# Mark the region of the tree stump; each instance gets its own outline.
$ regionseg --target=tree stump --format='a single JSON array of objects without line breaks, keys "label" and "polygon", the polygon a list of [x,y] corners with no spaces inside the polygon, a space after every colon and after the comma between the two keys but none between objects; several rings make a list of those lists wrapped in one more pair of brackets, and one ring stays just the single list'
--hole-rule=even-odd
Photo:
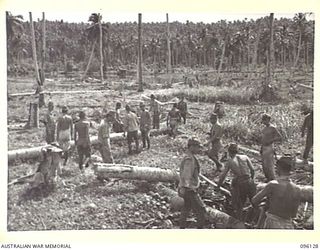
[{"label": "tree stump", "polygon": [[30,128],[39,128],[39,107],[38,103],[30,103],[29,110],[29,117],[27,127]]}]

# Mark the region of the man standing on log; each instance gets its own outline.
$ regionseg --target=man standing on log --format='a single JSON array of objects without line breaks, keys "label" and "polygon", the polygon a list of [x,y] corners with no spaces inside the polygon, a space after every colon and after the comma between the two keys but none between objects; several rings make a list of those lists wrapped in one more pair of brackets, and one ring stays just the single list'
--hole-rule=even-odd
[{"label": "man standing on log", "polygon": [[90,122],[86,120],[86,116],[84,111],[80,111],[79,116],[80,119],[75,125],[74,135],[75,145],[77,148],[79,159],[79,167],[80,171],[83,171],[84,167],[88,168],[91,154],[91,146],[89,132]]},{"label": "man standing on log", "polygon": [[99,152],[100,151],[102,158],[104,163],[113,163],[113,159],[111,151],[110,138],[110,132],[112,120],[112,116],[110,112],[106,114],[104,119],[102,120],[98,130]]},{"label": "man standing on log", "polygon": [[197,228],[203,228],[205,221],[205,206],[198,193],[197,190],[200,184],[199,178],[200,170],[200,165],[195,155],[201,151],[201,146],[199,141],[195,139],[189,139],[187,144],[188,148],[185,156],[182,161],[180,165],[180,179],[178,191],[179,196],[184,199],[184,205],[181,211],[180,222],[180,228],[182,229],[186,228],[186,220],[191,210],[196,214],[197,220]]},{"label": "man standing on log", "polygon": [[282,141],[282,137],[278,130],[277,130],[275,126],[270,123],[271,117],[270,115],[266,114],[265,113],[262,117],[262,122],[265,126],[265,127],[262,131],[261,144],[262,144],[260,152],[261,154],[263,171],[268,182],[275,179],[274,167],[275,155],[274,142],[280,142]]},{"label": "man standing on log", "polygon": [[277,180],[273,180],[268,183],[265,188],[253,197],[252,201],[253,205],[258,205],[263,198],[266,197],[268,202],[268,208],[266,213],[266,217],[263,228],[266,229],[294,229],[292,222],[292,218],[296,216],[301,199],[301,192],[298,186],[291,181],[289,177],[293,162],[292,158],[286,156],[279,159],[276,164],[276,170],[279,176]]},{"label": "man standing on log", "polygon": [[210,117],[210,121],[212,125],[210,132],[210,136],[208,140],[207,145],[211,144],[211,148],[208,150],[207,154],[210,159],[214,162],[218,171],[220,171],[222,166],[222,164],[219,160],[219,152],[221,151],[222,147],[221,138],[223,134],[223,130],[221,125],[218,120],[217,114],[216,113],[212,113]]},{"label": "man standing on log", "polygon": [[55,141],[56,126],[55,119],[55,115],[53,111],[54,107],[54,105],[52,101],[49,101],[48,104],[48,111],[46,115],[45,116],[44,120],[42,120],[45,126],[46,136],[46,140],[47,144],[50,144]]},{"label": "man standing on log", "polygon": [[63,151],[63,155],[64,161],[63,165],[65,166],[67,162],[69,155],[69,151],[71,146],[70,143],[72,139],[73,133],[73,122],[71,116],[68,115],[68,110],[66,106],[62,106],[62,115],[58,118],[57,125],[57,141],[62,149]]},{"label": "man standing on log", "polygon": [[177,107],[180,112],[181,116],[183,119],[184,124],[186,124],[186,119],[188,111],[187,108],[187,104],[184,100],[184,96],[181,96],[181,98],[177,105]]},{"label": "man standing on log", "polygon": [[301,128],[301,137],[303,138],[305,134],[305,130],[307,130],[307,132],[305,148],[303,155],[303,159],[307,164],[308,160],[308,156],[311,149],[313,145],[313,110],[312,110],[305,116],[303,124]]},{"label": "man standing on log", "polygon": [[135,145],[136,153],[139,153],[139,144],[138,137],[139,123],[139,119],[136,114],[132,112],[130,106],[128,105],[127,104],[125,108],[126,110],[126,114],[124,118],[124,127],[125,133],[123,134],[127,133],[128,150],[129,148],[128,154],[132,154],[132,151],[131,144],[133,140],[135,141]]},{"label": "man standing on log", "polygon": [[149,112],[152,113],[153,119],[153,129],[159,129],[160,127],[160,117],[159,104],[155,98],[155,97],[152,93],[150,97],[151,98],[150,105],[150,107]]},{"label": "man standing on log", "polygon": [[238,154],[238,144],[232,143],[228,148],[228,152],[230,158],[225,165],[225,168],[219,180],[217,186],[218,190],[224,181],[227,174],[230,169],[234,176],[231,186],[232,204],[236,212],[236,217],[240,220],[242,220],[242,211],[245,204],[247,198],[252,199],[256,192],[256,188],[253,180],[254,178],[254,171],[253,166],[248,156]]},{"label": "man standing on log", "polygon": [[140,115],[140,128],[142,140],[143,146],[143,148],[146,148],[146,143],[147,145],[147,149],[150,149],[150,137],[151,121],[151,117],[149,112],[145,110],[145,105],[144,103],[140,103],[141,114]]},{"label": "man standing on log", "polygon": [[174,139],[177,134],[177,131],[178,125],[181,120],[181,117],[180,112],[177,108],[177,104],[175,103],[174,103],[172,108],[169,112],[167,118],[167,126],[170,126],[170,135],[173,136]]}]

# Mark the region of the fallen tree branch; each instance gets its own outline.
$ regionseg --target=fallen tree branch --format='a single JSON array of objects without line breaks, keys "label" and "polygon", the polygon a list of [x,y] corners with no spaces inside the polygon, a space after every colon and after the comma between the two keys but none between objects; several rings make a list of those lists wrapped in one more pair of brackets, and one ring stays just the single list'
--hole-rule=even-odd
[{"label": "fallen tree branch", "polygon": [[[208,178],[201,174],[199,174],[200,179],[201,178],[210,184],[214,187],[216,188],[218,185],[214,182],[208,179]],[[222,187],[220,187],[220,189],[221,193],[229,197],[231,197],[231,195],[230,191]]]}]

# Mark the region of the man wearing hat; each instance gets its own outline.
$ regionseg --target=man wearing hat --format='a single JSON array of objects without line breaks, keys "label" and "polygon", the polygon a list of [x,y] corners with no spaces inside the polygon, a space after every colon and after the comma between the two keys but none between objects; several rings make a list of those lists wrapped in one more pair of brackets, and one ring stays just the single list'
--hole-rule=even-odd
[{"label": "man wearing hat", "polygon": [[266,229],[294,229],[292,222],[292,218],[296,216],[301,199],[301,192],[298,186],[296,185],[290,180],[289,176],[293,165],[293,161],[292,157],[284,156],[279,159],[276,164],[276,170],[279,177],[275,180],[268,182],[264,189],[255,195],[252,199],[252,205],[258,205],[263,198],[266,197],[268,202],[268,208],[266,213],[266,217],[263,228]]},{"label": "man wearing hat", "polygon": [[221,125],[218,120],[217,114],[216,113],[212,113],[210,117],[210,121],[212,125],[210,132],[210,135],[208,140],[207,145],[211,144],[211,148],[208,150],[207,154],[210,159],[214,162],[218,171],[220,171],[222,164],[219,160],[219,152],[221,151],[222,147],[221,138],[223,134],[223,130]]},{"label": "man wearing hat", "polygon": [[75,145],[77,148],[79,159],[79,168],[82,172],[83,170],[83,166],[88,167],[91,154],[91,145],[89,133],[90,122],[86,120],[86,115],[84,111],[80,111],[79,113],[79,117],[80,119],[75,125],[74,135]]},{"label": "man wearing hat", "polygon": [[237,218],[242,221],[242,211],[245,204],[247,198],[252,199],[256,192],[256,188],[253,180],[254,178],[254,169],[251,161],[248,156],[238,154],[238,145],[234,143],[231,143],[228,148],[229,157],[230,157],[226,164],[223,172],[219,179],[217,188],[219,189],[228,173],[230,169],[234,177],[232,180],[231,186],[232,204],[236,212]]},{"label": "man wearing hat", "polygon": [[62,106],[62,115],[58,118],[57,123],[57,141],[63,150],[64,165],[66,165],[68,159],[70,147],[71,147],[70,143],[72,139],[73,133],[73,121],[71,116],[67,114],[68,110],[66,106]]},{"label": "man wearing hat", "polygon": [[147,148],[150,149],[150,136],[151,122],[151,118],[150,113],[146,110],[145,109],[145,105],[142,101],[140,104],[141,113],[140,116],[140,128],[142,140],[143,146],[145,149],[147,145]]},{"label": "man wearing hat", "polygon": [[160,117],[159,104],[155,98],[155,97],[152,93],[150,97],[151,98],[150,103],[150,107],[149,112],[152,113],[153,119],[153,129],[159,129],[160,127]]},{"label": "man wearing hat", "polygon": [[133,140],[135,141],[135,145],[136,153],[139,153],[139,144],[138,137],[139,123],[139,119],[135,113],[131,111],[131,109],[129,105],[126,105],[125,107],[126,113],[124,119],[124,129],[127,134],[128,150],[129,148],[128,154],[133,154],[131,144]]},{"label": "man wearing hat", "polygon": [[180,165],[180,179],[178,191],[179,196],[184,199],[184,205],[181,211],[180,222],[180,228],[186,228],[186,220],[188,216],[190,211],[193,210],[197,218],[197,228],[203,228],[205,221],[205,207],[197,191],[200,184],[199,178],[200,170],[200,165],[195,155],[201,151],[201,147],[200,142],[196,139],[193,138],[188,140],[187,149],[186,154],[182,161]]},{"label": "man wearing hat", "polygon": [[262,159],[262,163],[263,171],[268,182],[269,181],[275,179],[274,167],[275,155],[274,142],[280,142],[282,141],[282,137],[278,130],[277,130],[275,126],[270,123],[271,117],[270,115],[266,114],[265,113],[262,117],[262,122],[265,126],[262,131],[261,142],[262,146],[260,151]]}]

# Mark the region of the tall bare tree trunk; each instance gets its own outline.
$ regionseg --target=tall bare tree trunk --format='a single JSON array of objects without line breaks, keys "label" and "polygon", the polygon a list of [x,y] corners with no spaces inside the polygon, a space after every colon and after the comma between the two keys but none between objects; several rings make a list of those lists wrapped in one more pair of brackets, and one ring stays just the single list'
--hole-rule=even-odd
[{"label": "tall bare tree trunk", "polygon": [[258,21],[258,27],[257,36],[254,43],[254,51],[252,65],[253,63],[253,70],[256,70],[257,65],[258,53],[258,47],[260,38],[261,30],[261,21]]},{"label": "tall bare tree trunk", "polygon": [[92,47],[90,55],[87,66],[81,80],[83,81],[85,78],[90,67],[90,65],[92,61],[95,47],[97,41],[96,39],[92,45]]},{"label": "tall bare tree trunk", "polygon": [[267,72],[267,79],[266,83],[267,85],[271,83],[272,81],[272,75],[274,64],[274,43],[273,34],[274,26],[273,28],[274,17],[274,13],[271,13],[270,16],[269,20],[270,24],[270,41],[268,55]]},{"label": "tall bare tree trunk", "polygon": [[223,43],[222,53],[219,65],[217,79],[218,83],[220,80],[220,74],[222,67],[222,66],[224,59],[226,44],[226,43],[224,40]]},{"label": "tall bare tree trunk", "polygon": [[170,39],[170,35],[169,18],[168,13],[166,13],[166,17],[167,31],[167,46],[168,50],[167,59],[167,74],[169,75],[168,80],[169,80],[168,85],[172,86],[171,85],[172,81],[172,71],[171,56],[171,52]]},{"label": "tall bare tree trunk", "polygon": [[[43,86],[45,81],[45,61],[46,43],[46,27],[45,18],[45,14],[43,11],[42,16],[42,41],[41,60],[41,71],[39,72],[40,80],[41,84],[39,85]],[[44,94],[40,92],[39,95],[39,108],[41,108],[45,103],[44,98]]]},{"label": "tall bare tree trunk", "polygon": [[138,92],[143,92],[142,74],[142,44],[141,29],[141,25],[142,15],[140,12],[138,15],[138,83],[139,85]]},{"label": "tall bare tree trunk", "polygon": [[105,82],[104,81],[103,64],[103,46],[102,41],[103,43],[102,36],[102,29],[101,20],[102,16],[100,14],[99,16],[99,21],[98,19],[99,29],[99,37],[100,53],[100,69],[101,79],[101,83]]},{"label": "tall bare tree trunk", "polygon": [[302,32],[300,26],[299,29],[299,36],[298,45],[297,52],[295,56],[293,68],[295,68],[297,65],[299,60],[301,48],[302,36]]},{"label": "tall bare tree trunk", "polygon": [[29,14],[30,22],[31,34],[31,38],[32,52],[34,65],[35,71],[36,80],[39,86],[41,83],[39,73],[39,69],[37,60],[36,47],[35,37],[33,21],[32,17],[32,13],[30,11]]}]

